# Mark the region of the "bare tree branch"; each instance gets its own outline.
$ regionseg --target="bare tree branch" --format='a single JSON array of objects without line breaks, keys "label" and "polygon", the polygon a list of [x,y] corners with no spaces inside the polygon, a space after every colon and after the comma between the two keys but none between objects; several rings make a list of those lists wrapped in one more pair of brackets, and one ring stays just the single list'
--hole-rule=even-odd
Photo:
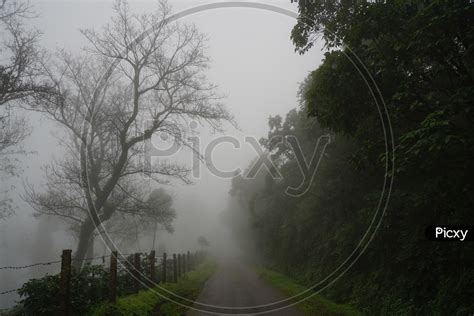
[{"label": "bare tree branch", "polygon": [[[49,173],[47,190],[41,194],[30,195],[33,207],[40,213],[60,213],[72,217],[79,241],[75,257],[83,259],[91,239],[102,225],[125,225],[139,223],[146,226],[152,217],[167,230],[171,231],[174,214],[169,200],[160,201],[157,196],[167,196],[164,192],[153,194],[141,184],[145,177],[163,185],[175,178],[189,184],[189,168],[161,157],[155,164],[146,164],[143,157],[148,142],[156,132],[167,133],[179,142],[185,144],[184,131],[189,118],[209,125],[215,129],[220,129],[223,121],[233,121],[232,117],[222,104],[215,86],[207,82],[204,73],[208,66],[209,60],[205,53],[205,37],[192,25],[169,22],[170,9],[165,1],[159,1],[158,11],[138,16],[131,12],[126,1],[117,1],[114,6],[115,16],[100,30],[81,30],[91,46],[78,56],[62,51],[46,72],[56,94],[44,94],[40,100],[35,100],[34,109],[43,113],[56,122],[66,131],[72,145],[65,146],[70,150],[63,163],[56,162]],[[75,198],[78,194],[83,197],[79,206]],[[70,191],[60,197],[56,195],[63,190]],[[83,221],[78,226],[75,219]]]}]

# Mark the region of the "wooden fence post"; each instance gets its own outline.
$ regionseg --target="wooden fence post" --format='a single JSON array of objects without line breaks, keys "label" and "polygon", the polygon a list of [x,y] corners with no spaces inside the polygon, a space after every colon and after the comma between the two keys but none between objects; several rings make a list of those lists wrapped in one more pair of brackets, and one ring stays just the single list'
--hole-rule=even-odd
[{"label": "wooden fence post", "polygon": [[181,254],[178,254],[178,278],[181,278],[182,274],[182,259]]},{"label": "wooden fence post", "polygon": [[183,274],[187,272],[188,272],[187,262],[186,258],[186,254],[183,253],[182,256],[183,273]]},{"label": "wooden fence post", "polygon": [[176,254],[173,254],[173,270],[174,274],[173,272],[174,282],[177,283],[178,281],[178,277],[177,272],[178,274],[177,267],[177,261]]},{"label": "wooden fence post", "polygon": [[185,274],[186,272],[186,265],[185,254],[181,254],[182,268],[182,274]]},{"label": "wooden fence post", "polygon": [[71,256],[72,250],[68,249],[62,250],[61,262],[60,285],[59,291],[61,302],[60,310],[61,308],[60,315],[66,316],[71,315],[70,300],[70,290],[71,268]]},{"label": "wooden fence post", "polygon": [[155,252],[153,249],[150,253],[149,259],[150,263],[150,275],[151,283],[152,285],[155,281]]},{"label": "wooden fence post", "polygon": [[139,291],[140,287],[140,253],[135,253],[134,256],[134,269],[133,273],[134,277],[134,290],[136,294]]},{"label": "wooden fence post", "polygon": [[112,251],[110,259],[110,266],[109,287],[109,301],[110,303],[114,303],[116,302],[117,290],[117,255],[118,255],[117,251]]},{"label": "wooden fence post", "polygon": [[161,278],[160,283],[166,283],[167,281],[167,256],[166,252],[164,253],[163,253],[162,270],[162,280]]},{"label": "wooden fence post", "polygon": [[186,259],[187,265],[187,270],[190,271],[192,270],[191,259],[190,253],[191,252],[187,251],[187,261]]}]

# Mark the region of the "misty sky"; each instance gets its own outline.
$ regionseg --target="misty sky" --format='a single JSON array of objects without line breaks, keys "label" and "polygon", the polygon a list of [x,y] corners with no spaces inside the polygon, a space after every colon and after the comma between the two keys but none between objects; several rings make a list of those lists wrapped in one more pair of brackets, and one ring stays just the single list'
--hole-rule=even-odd
[{"label": "misty sky", "polygon": [[[227,97],[223,101],[234,115],[239,126],[239,130],[229,127],[224,133],[242,138],[247,134],[259,138],[266,135],[268,116],[278,114],[283,115],[297,105],[296,93],[300,82],[319,65],[323,54],[318,46],[303,56],[296,54],[289,37],[295,20],[272,12],[244,8],[213,10],[186,17],[182,21],[195,23],[200,31],[208,35],[208,54],[211,58],[211,67],[208,73],[209,80],[219,86],[219,91]],[[175,233],[171,236],[162,236],[168,249],[188,249],[195,246],[196,236],[208,233],[212,244],[213,238],[209,228],[217,223],[217,214],[225,208],[227,195],[230,187],[230,180],[213,177],[201,166],[202,179],[194,179],[194,185],[184,186],[178,183],[166,189],[173,192],[178,216],[175,225]],[[31,208],[16,196],[19,208],[16,214],[0,223],[0,266],[59,258],[60,249],[74,246],[71,240],[65,237],[62,226],[50,220],[46,221],[33,218]],[[44,33],[40,42],[44,48],[52,52],[60,47],[76,51],[88,44],[79,32],[79,28],[97,28],[104,24],[110,15],[112,1],[82,1],[78,0],[58,1],[37,0],[32,2],[39,16],[30,22]],[[41,167],[55,157],[60,158],[61,152],[54,134],[56,130],[53,123],[35,113],[27,113],[32,127],[32,134],[24,143],[24,149],[35,153],[20,157],[20,164],[24,171],[20,178],[15,180],[17,196],[23,192],[22,182],[26,180],[40,188],[43,174]],[[232,145],[223,145],[217,148],[214,159],[218,167],[227,170],[246,167],[255,154],[250,146],[243,144],[241,149],[232,149]],[[17,287],[35,273],[27,271],[19,271],[14,277],[9,270],[8,275],[0,271],[0,284],[4,287]],[[172,0],[174,12],[209,2]],[[154,1],[131,1],[131,8],[144,12],[154,7]],[[262,1],[296,11],[296,5],[287,1]],[[10,305],[14,296],[0,297],[0,308]],[[213,135],[202,129],[203,147]],[[188,153],[183,153],[181,159],[191,159]],[[46,270],[41,270],[36,276],[42,276]]]}]

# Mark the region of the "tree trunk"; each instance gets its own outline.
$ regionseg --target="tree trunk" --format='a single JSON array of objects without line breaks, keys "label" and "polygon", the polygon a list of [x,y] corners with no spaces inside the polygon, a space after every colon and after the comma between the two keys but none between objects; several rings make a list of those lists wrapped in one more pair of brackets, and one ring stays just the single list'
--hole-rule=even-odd
[{"label": "tree trunk", "polygon": [[[85,258],[93,258],[94,256],[94,237],[92,236],[89,241],[89,245],[86,252]],[[85,265],[87,263],[91,264],[93,260],[86,260],[84,261]]]},{"label": "tree trunk", "polygon": [[94,230],[94,226],[91,220],[87,219],[81,226],[81,228],[79,236],[79,240],[76,252],[75,252],[73,261],[73,265],[76,269],[80,270],[84,262],[84,259],[89,246],[92,235]]}]

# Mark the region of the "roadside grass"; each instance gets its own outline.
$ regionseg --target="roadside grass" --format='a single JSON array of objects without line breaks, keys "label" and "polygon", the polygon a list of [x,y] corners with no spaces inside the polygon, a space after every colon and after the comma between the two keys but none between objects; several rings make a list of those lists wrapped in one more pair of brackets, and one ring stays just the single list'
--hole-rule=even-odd
[{"label": "roadside grass", "polygon": [[[136,294],[118,298],[116,304],[102,303],[92,310],[88,315],[93,316],[143,316],[154,315],[173,316],[184,315],[188,309],[179,305],[169,301],[156,293],[162,293],[167,296],[161,288],[155,287],[154,289],[142,290]],[[196,270],[188,272],[180,279],[178,283],[167,283],[159,285],[163,288],[182,297],[192,300],[196,299],[205,283],[215,270],[216,266],[214,262],[207,262],[198,266]],[[190,304],[188,303],[181,299],[176,299],[177,302]]]},{"label": "roadside grass", "polygon": [[[310,298],[296,305],[301,311],[310,316],[361,316],[362,314],[351,306],[338,304],[334,303],[318,295],[315,295]],[[294,280],[284,275],[277,272],[265,269],[258,269],[260,277],[273,287],[279,290],[289,297],[296,295],[308,289],[307,288],[299,284]]]}]

